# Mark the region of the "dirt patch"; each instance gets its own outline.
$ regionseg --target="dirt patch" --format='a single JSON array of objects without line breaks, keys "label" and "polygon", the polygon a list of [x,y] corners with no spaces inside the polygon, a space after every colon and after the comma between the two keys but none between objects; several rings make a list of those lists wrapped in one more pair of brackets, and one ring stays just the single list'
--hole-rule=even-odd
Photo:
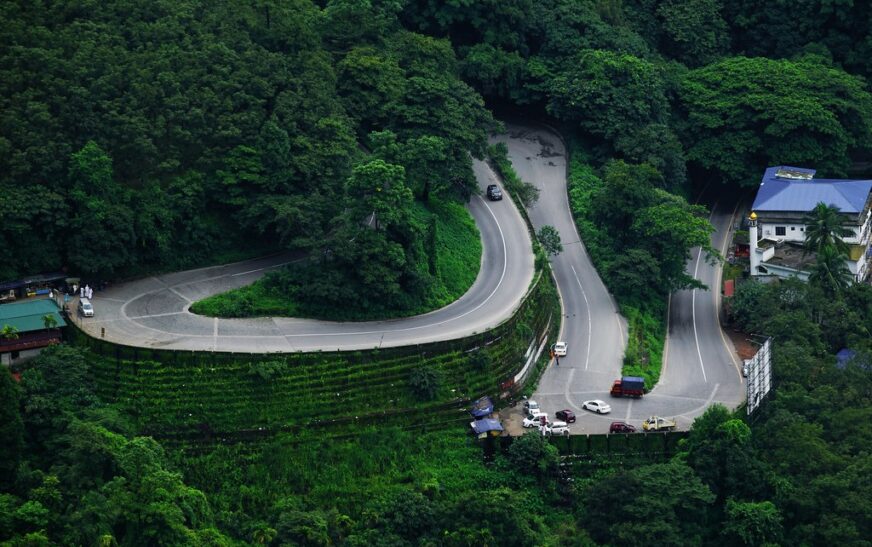
[{"label": "dirt patch", "polygon": [[758,345],[753,343],[747,339],[747,334],[728,328],[724,329],[725,334],[729,337],[735,348],[737,356],[741,359],[751,359],[760,347]]},{"label": "dirt patch", "polygon": [[518,436],[522,435],[527,431],[522,427],[524,417],[523,408],[523,402],[519,402],[514,407],[506,407],[499,411],[499,417],[506,433],[511,436]]}]

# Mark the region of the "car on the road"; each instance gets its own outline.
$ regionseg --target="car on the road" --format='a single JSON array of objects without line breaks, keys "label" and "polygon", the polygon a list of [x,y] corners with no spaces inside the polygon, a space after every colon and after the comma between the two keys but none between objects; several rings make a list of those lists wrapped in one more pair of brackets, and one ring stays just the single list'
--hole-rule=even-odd
[{"label": "car on the road", "polygon": [[548,436],[559,435],[568,436],[570,432],[568,425],[564,422],[556,421],[551,424],[539,427],[539,430],[542,435]]},{"label": "car on the road", "polygon": [[576,417],[573,411],[568,409],[563,409],[565,410],[560,410],[555,413],[555,417],[559,420],[563,421],[567,423],[576,423]]},{"label": "car on the road", "polygon": [[489,200],[494,201],[502,200],[503,196],[499,186],[495,184],[487,185],[486,194]]},{"label": "car on the road", "polygon": [[538,427],[543,425],[547,425],[551,423],[548,419],[548,415],[545,413],[539,413],[535,414],[528,414],[524,419],[522,424],[524,428]]},{"label": "car on the road", "polygon": [[657,416],[651,416],[644,421],[642,425],[643,430],[648,431],[670,431],[675,429],[677,425],[675,421],[671,419],[664,418]]},{"label": "car on the road", "polygon": [[601,400],[591,400],[585,401],[582,405],[582,409],[591,411],[600,414],[606,414],[611,412],[611,408],[610,405]]},{"label": "car on the road", "polygon": [[610,426],[609,433],[635,433],[637,430],[635,426],[623,422],[617,421],[619,422],[612,422]]},{"label": "car on the road", "polygon": [[535,400],[529,399],[524,402],[523,409],[525,414],[535,414],[541,412],[539,405]]},{"label": "car on the road", "polygon": [[94,317],[94,309],[91,302],[88,298],[81,298],[78,303],[77,309],[80,316],[89,317]]},{"label": "car on the road", "polygon": [[566,356],[567,354],[567,346],[566,342],[558,341],[552,347],[554,354],[559,357]]}]

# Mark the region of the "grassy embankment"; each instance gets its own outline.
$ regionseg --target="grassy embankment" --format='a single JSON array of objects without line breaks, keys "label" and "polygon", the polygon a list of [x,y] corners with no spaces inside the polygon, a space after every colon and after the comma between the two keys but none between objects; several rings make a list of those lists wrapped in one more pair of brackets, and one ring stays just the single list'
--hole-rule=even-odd
[{"label": "grassy embankment", "polygon": [[[449,304],[464,294],[474,282],[479,270],[482,250],[479,232],[467,209],[458,203],[445,201],[426,204],[416,203],[413,212],[415,222],[421,226],[427,226],[431,218],[436,218],[436,274],[425,298],[418,301],[418,305],[412,308],[392,310],[388,317],[400,317],[425,313]],[[276,290],[264,279],[251,285],[216,295],[194,303],[191,307],[192,312],[208,316],[225,317],[243,317],[276,316],[305,317],[309,315],[305,307],[294,300],[293,295]],[[385,318],[385,311],[354,310],[354,319],[360,320]],[[349,310],[337,310],[335,317],[318,317],[326,319],[348,319]],[[428,266],[424,264],[420,268],[426,272]]]},{"label": "grassy embankment", "polygon": [[[501,383],[511,378],[522,366],[531,343],[551,318],[551,336],[556,330],[558,312],[556,292],[549,276],[544,275],[514,318],[492,330],[460,340],[410,347],[342,353],[309,353],[250,355],[149,350],[117,346],[81,335],[76,342],[92,348],[90,359],[98,394],[103,400],[118,405],[133,416],[138,433],[198,443],[228,436],[239,439],[256,438],[289,431],[299,439],[346,434],[366,425],[413,427],[437,427],[468,422],[468,400],[486,394],[499,395]],[[413,376],[426,370],[436,387],[426,394],[412,385]]]},{"label": "grassy embankment", "polygon": [[592,195],[603,183],[592,167],[585,162],[583,152],[576,147],[570,159],[570,168],[568,189],[572,213],[584,244],[606,285],[617,300],[622,314],[628,321],[628,341],[623,364],[623,375],[644,376],[647,386],[652,387],[657,383],[660,375],[666,331],[666,299],[654,291],[644,306],[632,305],[622,301],[621,291],[611,286],[609,277],[601,275],[611,257],[616,256],[614,247],[615,243],[611,237],[592,222],[590,206]]}]

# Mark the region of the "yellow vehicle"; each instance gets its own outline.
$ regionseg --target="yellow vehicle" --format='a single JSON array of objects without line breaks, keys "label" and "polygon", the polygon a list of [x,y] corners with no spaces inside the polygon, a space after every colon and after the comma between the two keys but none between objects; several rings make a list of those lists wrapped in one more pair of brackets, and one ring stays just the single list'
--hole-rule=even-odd
[{"label": "yellow vehicle", "polygon": [[657,416],[652,416],[643,421],[642,427],[644,431],[670,431],[676,429],[676,422],[671,419],[664,418]]}]

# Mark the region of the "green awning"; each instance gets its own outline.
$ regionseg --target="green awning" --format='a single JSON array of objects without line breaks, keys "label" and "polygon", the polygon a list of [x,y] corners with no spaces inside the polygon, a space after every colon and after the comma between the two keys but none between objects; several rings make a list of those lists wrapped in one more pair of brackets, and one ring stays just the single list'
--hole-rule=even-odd
[{"label": "green awning", "polygon": [[23,302],[19,302],[0,305],[0,330],[6,325],[14,326],[20,333],[44,330],[46,326],[43,318],[47,315],[53,315],[57,323],[56,327],[67,326],[60,313],[57,305],[52,299],[39,299]]}]

